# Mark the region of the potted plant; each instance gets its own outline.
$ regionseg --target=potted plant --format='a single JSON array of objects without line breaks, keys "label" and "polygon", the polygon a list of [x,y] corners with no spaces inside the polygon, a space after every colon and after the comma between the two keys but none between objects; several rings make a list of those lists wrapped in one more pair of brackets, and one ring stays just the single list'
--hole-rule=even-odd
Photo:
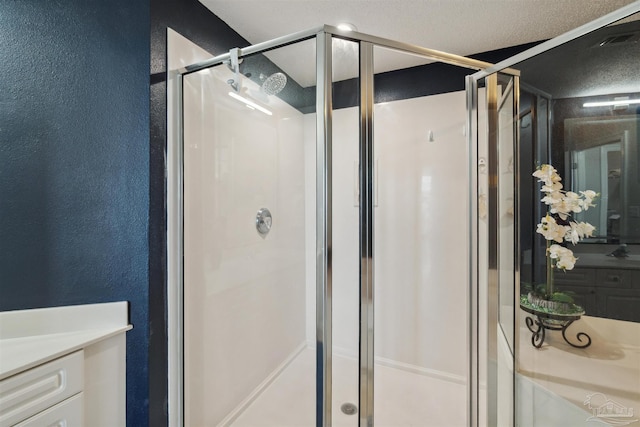
[{"label": "potted plant", "polygon": [[[567,243],[575,244],[585,237],[591,237],[595,230],[594,226],[586,222],[574,221],[572,215],[596,206],[592,203],[598,194],[591,190],[582,191],[578,193],[563,190],[562,179],[555,168],[548,164],[543,164],[532,174],[543,184],[541,190],[543,196],[541,200],[547,207],[547,212],[537,226],[536,232],[544,236],[546,243],[546,278],[545,283],[531,288],[527,295],[521,295],[520,305],[522,309],[536,316],[535,320],[529,317],[526,318],[527,325],[534,334],[532,341],[534,345],[539,348],[544,340],[544,329],[561,330],[566,341],[565,330],[570,324],[584,314],[584,309],[575,303],[571,293],[556,290],[554,284],[554,270],[559,269],[564,271],[573,269],[577,260],[572,251],[566,247]],[[568,343],[576,347],[587,347],[591,341],[589,337],[587,346]],[[583,336],[587,334],[579,333],[578,340]]]}]

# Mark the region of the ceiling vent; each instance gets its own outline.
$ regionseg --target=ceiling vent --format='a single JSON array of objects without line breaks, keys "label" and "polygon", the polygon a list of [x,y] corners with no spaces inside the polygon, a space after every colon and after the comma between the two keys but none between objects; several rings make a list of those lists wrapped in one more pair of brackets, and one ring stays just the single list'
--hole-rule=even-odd
[{"label": "ceiling vent", "polygon": [[608,36],[599,42],[595,47],[620,46],[638,42],[640,39],[640,32],[634,32],[630,33],[620,34]]}]

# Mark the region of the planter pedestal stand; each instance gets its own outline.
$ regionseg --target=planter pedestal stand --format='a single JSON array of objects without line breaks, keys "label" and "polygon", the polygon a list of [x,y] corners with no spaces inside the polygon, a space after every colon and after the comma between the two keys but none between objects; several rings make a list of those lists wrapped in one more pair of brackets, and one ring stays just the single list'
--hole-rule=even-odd
[{"label": "planter pedestal stand", "polygon": [[[563,339],[571,346],[577,348],[586,348],[590,346],[592,341],[588,334],[581,332],[576,333],[576,337],[580,344],[575,344],[569,341],[566,336],[566,330],[574,321],[580,319],[581,314],[574,314],[570,315],[560,314],[556,314],[539,311],[521,304],[520,307],[524,311],[534,315],[535,317],[526,316],[525,321],[528,328],[532,333],[531,344],[537,348],[541,348],[546,336],[545,330],[561,331]],[[586,338],[586,343],[583,343],[583,338]]]}]

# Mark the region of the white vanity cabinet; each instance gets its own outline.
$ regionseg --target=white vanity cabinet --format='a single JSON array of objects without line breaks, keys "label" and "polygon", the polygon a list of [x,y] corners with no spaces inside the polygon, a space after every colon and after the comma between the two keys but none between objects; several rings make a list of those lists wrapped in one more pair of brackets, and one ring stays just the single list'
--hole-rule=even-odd
[{"label": "white vanity cabinet", "polygon": [[0,427],[18,426],[23,427],[113,427],[126,425],[126,331],[132,328],[128,323],[128,304],[124,303],[97,304],[0,313]]},{"label": "white vanity cabinet", "polygon": [[77,403],[67,404],[67,400],[74,398],[73,402],[82,401],[82,393],[84,386],[84,355],[82,350],[41,365],[0,381],[0,426],[27,425],[59,425],[63,426],[80,425],[76,422],[83,419],[83,406]]}]

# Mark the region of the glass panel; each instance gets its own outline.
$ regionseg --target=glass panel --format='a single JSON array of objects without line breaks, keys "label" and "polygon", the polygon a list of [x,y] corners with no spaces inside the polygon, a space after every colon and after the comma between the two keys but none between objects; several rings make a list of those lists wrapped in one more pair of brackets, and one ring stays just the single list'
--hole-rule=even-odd
[{"label": "glass panel", "polygon": [[478,392],[477,396],[478,402],[478,426],[483,427],[488,426],[488,366],[488,317],[489,243],[489,173],[488,114],[488,105],[486,96],[485,79],[478,81],[477,98],[477,131],[478,171],[477,176],[478,196],[477,260],[478,266],[477,299],[478,320],[477,331],[478,361],[478,376],[477,380]]},{"label": "glass panel", "polygon": [[498,124],[496,128],[498,134],[495,140],[497,144],[497,208],[496,217],[498,277],[498,327],[496,341],[497,349],[497,423],[501,426],[513,426],[513,366],[514,330],[515,280],[515,255],[516,241],[515,228],[516,194],[515,190],[516,158],[515,153],[516,129],[515,124],[516,112],[515,95],[517,91],[517,80],[512,76],[497,74],[497,116]]},{"label": "glass panel", "polygon": [[[299,85],[298,80],[315,76],[315,62],[307,62],[291,74],[260,54],[242,59],[236,75],[233,63],[198,72],[184,77],[184,265],[185,425],[219,425],[252,426],[259,424],[315,426],[315,360],[312,345],[315,341],[315,122],[306,114],[315,107],[315,89]],[[314,52],[315,39],[280,49],[294,55],[298,50]]]},{"label": "glass panel", "polygon": [[333,425],[349,427],[358,427],[358,382],[359,366],[358,362],[359,324],[359,218],[358,157],[359,135],[359,44],[334,37],[332,40],[333,86],[332,137],[332,172],[333,182],[332,205],[332,287],[333,291],[332,318],[332,362],[333,366],[332,381],[332,417]]},{"label": "glass panel", "polygon": [[[537,298],[535,305],[519,311],[516,317],[520,339],[516,342],[517,365],[517,390],[516,421],[522,426],[567,425],[589,425],[599,422],[609,425],[633,424],[637,421],[640,408],[640,232],[640,180],[638,175],[640,122],[638,106],[624,101],[640,98],[640,81],[637,76],[638,38],[640,23],[638,14],[630,18],[595,31],[515,65],[521,72],[521,79],[540,100],[533,104],[537,118],[533,159],[520,158],[521,182],[530,182],[529,197],[521,197],[521,210],[535,213],[530,223],[521,222],[520,234],[532,243],[531,281],[521,287],[523,301],[529,301],[529,293]],[[579,195],[581,191],[592,190],[600,194],[586,212],[570,212],[565,221],[540,200],[546,195],[537,179],[531,180],[529,175],[539,164],[551,164],[562,179],[563,191],[572,191]],[[564,226],[585,221],[596,227],[591,237],[577,235],[580,239],[575,245],[559,235],[559,241],[552,241],[572,251],[577,260],[564,271],[557,268],[546,274],[552,260],[547,258],[546,241],[535,229],[547,213]],[[592,101],[622,101],[617,105],[589,106]]]},{"label": "glass panel", "polygon": [[[518,94],[518,79],[508,75],[494,74],[481,81],[486,90],[479,89],[478,128],[478,264],[479,268],[478,287],[478,308],[479,318],[478,333],[479,367],[478,371],[479,389],[479,426],[513,426],[513,409],[514,395],[513,376],[514,310],[517,273],[515,266],[517,194],[515,190],[516,168],[516,145],[517,129],[515,120]],[[480,125],[484,122],[487,127],[486,132]]]},{"label": "glass panel", "polygon": [[[532,196],[534,178],[532,174],[535,169],[535,164],[534,160],[536,156],[534,143],[535,137],[539,129],[536,123],[538,108],[539,104],[535,95],[521,86],[520,97],[520,115],[519,130],[520,134],[519,145],[519,165],[522,169],[519,170],[520,181],[519,194],[519,198],[530,199]],[[528,234],[521,236],[520,245],[520,277],[522,282],[530,283],[533,274],[532,270],[533,260],[533,249],[532,234]],[[518,214],[518,220],[524,228],[524,224],[528,224],[526,228],[532,228],[537,222],[538,215],[528,207],[525,209],[519,209]],[[534,217],[537,219],[534,224]]]},{"label": "glass panel", "polygon": [[546,212],[545,206],[539,203],[533,203],[533,210],[531,201],[538,198],[538,187],[535,183],[536,179],[531,175],[539,164],[549,163],[549,126],[551,119],[551,113],[550,102],[546,95],[541,95],[535,112],[537,128],[538,130],[533,141],[535,156],[527,166],[521,160],[520,169],[520,179],[529,182],[529,197],[520,196],[521,211],[528,211],[534,214],[528,226],[521,224],[521,230],[526,229],[527,233],[520,233],[522,240],[526,234],[533,244],[531,249],[533,254],[532,263],[532,275],[530,280],[522,280],[521,290],[526,287],[526,283],[540,283],[546,272],[546,249],[545,240],[543,236],[537,233],[531,233],[530,230],[537,226],[538,221],[543,215],[543,211]]},{"label": "glass panel", "polygon": [[515,157],[514,146],[516,136],[514,126],[515,109],[514,100],[514,77],[498,74],[498,160],[498,221],[499,283],[499,323],[503,337],[506,341],[509,353],[513,353],[515,283],[514,279],[515,247],[515,232],[514,228],[515,208],[515,191],[514,187],[515,175]]},{"label": "glass panel", "polygon": [[[466,247],[468,240],[468,154],[464,127],[466,122],[464,79],[469,70],[424,60],[397,51],[375,47],[374,167],[375,309],[375,425],[468,426],[467,410],[468,330],[468,268]],[[427,80],[424,75],[436,76],[438,70],[449,77],[459,75],[457,90],[449,93],[438,93],[443,89],[435,76]],[[391,70],[378,67],[380,57],[391,58],[397,67]]]}]

